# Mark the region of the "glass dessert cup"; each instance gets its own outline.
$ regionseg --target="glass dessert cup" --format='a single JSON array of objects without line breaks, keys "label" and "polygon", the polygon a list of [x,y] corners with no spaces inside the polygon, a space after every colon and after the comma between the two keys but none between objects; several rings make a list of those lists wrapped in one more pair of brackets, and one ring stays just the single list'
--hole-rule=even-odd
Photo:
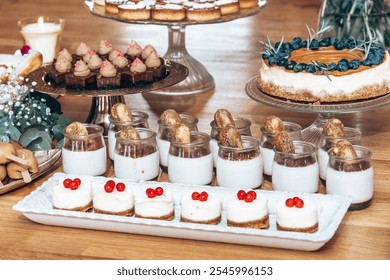
[{"label": "glass dessert cup", "polygon": [[321,133],[321,138],[320,142],[318,146],[318,151],[319,175],[321,180],[322,180],[325,186],[326,183],[326,174],[329,158],[328,152],[333,146],[333,144],[341,140],[345,140],[349,141],[352,145],[361,145],[361,132],[354,128],[346,127],[344,129],[347,137],[340,138],[336,138],[327,136]]},{"label": "glass dessert cup", "polygon": [[[270,181],[272,180],[272,167],[275,153],[274,151],[275,139],[276,133],[272,133],[267,131],[262,127],[260,129],[262,134],[260,142],[260,149],[263,160],[263,173],[266,179]],[[298,124],[292,122],[284,121],[283,122],[286,131],[289,135],[292,140],[301,141],[301,135],[302,127]]]},{"label": "glass dessert cup", "polygon": [[[218,158],[218,151],[219,149],[217,137],[221,129],[215,124],[214,120],[210,122],[211,129],[210,136],[211,138],[210,143],[210,147],[212,152],[213,158],[213,166],[216,167],[216,163]],[[251,122],[249,119],[238,117],[233,118],[235,125],[241,136],[252,136],[251,129]]]},{"label": "glass dessert cup", "polygon": [[192,131],[191,134],[191,143],[182,143],[174,141],[171,141],[168,158],[168,177],[170,182],[175,183],[206,185],[211,183],[213,176],[213,162],[210,147],[210,137],[207,133]]},{"label": "glass dessert cup", "polygon": [[131,111],[132,115],[132,120],[130,121],[120,121],[114,120],[110,115],[109,118],[110,123],[109,125],[108,132],[107,137],[108,135],[108,146],[109,156],[111,160],[114,160],[114,154],[116,142],[115,133],[127,126],[132,126],[136,128],[149,128],[148,120],[149,116],[147,113],[140,111]]},{"label": "glass dessert cup", "polygon": [[159,176],[159,157],[156,140],[156,134],[154,131],[144,128],[136,128],[139,134],[141,139],[134,140],[128,139],[123,139],[119,138],[119,131],[115,135],[116,141],[114,159],[114,164],[115,176],[122,179],[139,180],[151,180]]},{"label": "glass dessert cup", "polygon": [[[159,119],[158,121],[157,144],[159,152],[160,166],[163,172],[168,172],[167,165],[168,167],[168,157],[170,145],[170,142],[172,139],[170,131],[171,131],[172,127],[171,125],[164,125]],[[184,114],[179,114],[180,117],[183,123],[187,125],[191,131],[198,131],[198,119],[192,116]]]},{"label": "glass dessert cup", "polygon": [[235,148],[224,146],[219,143],[219,149],[217,163],[217,182],[219,186],[234,188],[249,188],[254,189],[261,186],[263,179],[263,164],[259,146],[260,142],[256,139],[250,136],[242,136],[243,148]]},{"label": "glass dessert cup", "polygon": [[103,136],[103,129],[101,126],[93,124],[83,124],[86,128],[88,132],[88,135],[78,135],[70,134],[63,130],[64,137],[64,141],[62,149],[62,159],[63,171],[68,174],[83,175],[93,175],[91,176],[101,175],[106,172],[107,168],[106,146]]},{"label": "glass dessert cup", "polygon": [[295,153],[288,153],[280,152],[274,149],[275,153],[272,169],[272,184],[273,190],[280,191],[300,192],[307,193],[314,193],[318,192],[319,184],[319,172],[318,163],[316,157],[316,151],[317,149],[315,145],[311,143],[302,141],[292,141],[295,148]]},{"label": "glass dessert cup", "polygon": [[371,162],[371,157],[372,153],[370,149],[357,145],[353,145],[358,157],[340,157],[334,154],[332,149],[329,150],[329,163],[327,169],[327,186],[326,191],[330,194],[346,195],[352,197],[352,203],[348,210],[359,210],[367,208],[371,203],[374,193],[374,174]]}]

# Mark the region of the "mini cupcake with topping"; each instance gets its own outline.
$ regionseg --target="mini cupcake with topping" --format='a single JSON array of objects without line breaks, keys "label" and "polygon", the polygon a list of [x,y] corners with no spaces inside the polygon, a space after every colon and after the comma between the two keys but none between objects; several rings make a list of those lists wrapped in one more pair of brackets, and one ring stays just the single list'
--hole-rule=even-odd
[{"label": "mini cupcake with topping", "polygon": [[112,62],[112,64],[116,67],[117,67],[118,72],[122,73],[128,69],[128,63],[129,65],[128,59],[123,56],[123,54],[118,54]]},{"label": "mini cupcake with topping", "polygon": [[158,54],[154,52],[153,52],[146,58],[145,62],[146,68],[147,66],[147,71],[149,71],[152,73],[154,81],[160,79],[165,75],[166,71],[164,60],[161,58],[160,58]]},{"label": "mini cupcake with topping", "polygon": [[72,89],[95,89],[96,87],[96,74],[92,72],[91,71],[85,62],[81,60],[80,60],[76,62],[73,73],[69,73],[65,75],[65,79],[66,87]]},{"label": "mini cupcake with topping", "polygon": [[120,87],[121,77],[114,65],[107,60],[103,60],[99,73],[97,76],[97,88],[100,89],[104,88],[107,89],[118,88]]},{"label": "mini cupcake with topping", "polygon": [[109,53],[108,60],[111,62],[113,62],[116,57],[118,56],[122,56],[124,55],[123,52],[118,49],[115,49]]},{"label": "mini cupcake with topping", "polygon": [[140,58],[141,56],[142,49],[139,45],[138,43],[133,40],[132,39],[128,46],[125,56],[129,61],[133,62],[136,58]]},{"label": "mini cupcake with topping", "polygon": [[102,60],[95,52],[90,58],[88,63],[87,64],[89,68],[90,68],[92,72],[98,73],[101,67],[102,63]]},{"label": "mini cupcake with topping", "polygon": [[84,61],[82,62],[88,63],[92,56],[96,54],[96,52],[92,50],[88,50],[86,54],[84,55],[82,59]]},{"label": "mini cupcake with topping", "polygon": [[48,74],[50,79],[56,84],[59,85],[63,84],[65,81],[65,74],[70,73],[72,65],[70,61],[64,56],[58,56],[58,58],[52,66]]},{"label": "mini cupcake with topping", "polygon": [[150,44],[148,44],[142,49],[141,56],[143,60],[146,60],[148,56],[152,53],[157,53],[157,52],[154,47]]},{"label": "mini cupcake with topping", "polygon": [[108,59],[109,55],[113,50],[112,44],[106,40],[101,40],[99,44],[98,50],[98,54],[104,61],[104,59]]},{"label": "mini cupcake with topping", "polygon": [[78,47],[77,46],[76,52],[77,53],[73,54],[73,56],[76,60],[79,60],[83,58],[91,49],[89,46],[82,42]]},{"label": "mini cupcake with topping", "polygon": [[147,81],[153,81],[153,77],[151,73],[147,73],[146,70],[146,65],[138,58],[131,63],[130,67],[130,71],[123,72],[122,75],[122,82],[126,85],[136,84],[137,83]]},{"label": "mini cupcake with topping", "polygon": [[61,56],[62,57],[71,62],[74,62],[71,54],[66,48],[62,49],[58,54],[57,58],[58,60]]}]

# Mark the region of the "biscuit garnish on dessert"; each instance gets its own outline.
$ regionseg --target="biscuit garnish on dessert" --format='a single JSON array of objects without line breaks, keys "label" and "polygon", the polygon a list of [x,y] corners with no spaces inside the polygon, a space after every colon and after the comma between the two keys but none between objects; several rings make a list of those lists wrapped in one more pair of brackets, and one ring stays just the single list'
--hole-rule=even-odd
[{"label": "biscuit garnish on dessert", "polygon": [[353,146],[349,141],[345,140],[341,140],[334,143],[333,149],[333,153],[338,156],[341,157],[345,157],[350,158],[357,157],[356,151],[355,150]]},{"label": "biscuit garnish on dessert", "polygon": [[218,139],[223,146],[231,147],[236,148],[242,148],[243,146],[240,133],[239,132],[235,127],[229,125],[227,126],[222,128],[218,135]]},{"label": "biscuit garnish on dessert", "polygon": [[123,128],[118,132],[118,135],[119,139],[126,140],[141,140],[139,132],[132,126],[127,126]]},{"label": "biscuit garnish on dessert", "polygon": [[67,126],[65,130],[66,133],[73,135],[79,135],[81,136],[88,135],[88,131],[84,125],[82,123],[78,122],[73,122]]},{"label": "biscuit garnish on dessert", "polygon": [[276,133],[277,133],[284,130],[284,125],[281,119],[280,118],[273,115],[269,116],[267,116],[264,121],[264,128],[267,132]]},{"label": "biscuit garnish on dessert", "polygon": [[130,121],[132,120],[132,116],[131,111],[124,103],[117,103],[113,105],[111,109],[111,115],[114,120],[119,121]]},{"label": "biscuit garnish on dessert", "polygon": [[289,135],[286,131],[282,130],[283,131],[278,132],[275,137],[275,149],[280,152],[287,153],[295,153],[295,149],[292,141]]},{"label": "biscuit garnish on dessert", "polygon": [[185,124],[181,123],[173,126],[171,132],[172,135],[174,140],[177,142],[184,143],[190,143],[191,141],[191,132],[189,128]]},{"label": "biscuit garnish on dessert", "polygon": [[165,125],[176,125],[181,123],[182,122],[180,117],[178,113],[175,110],[171,109],[166,109],[160,116],[160,121]]},{"label": "biscuit garnish on dessert", "polygon": [[223,108],[217,110],[214,115],[214,121],[216,125],[220,128],[221,128],[225,127],[229,125],[234,127],[235,125],[235,123],[231,114],[229,111]]},{"label": "biscuit garnish on dessert", "polygon": [[323,129],[323,133],[325,136],[329,136],[335,138],[343,138],[346,136],[343,123],[342,124],[341,120],[335,118],[331,118],[333,119],[330,119],[324,124]]}]

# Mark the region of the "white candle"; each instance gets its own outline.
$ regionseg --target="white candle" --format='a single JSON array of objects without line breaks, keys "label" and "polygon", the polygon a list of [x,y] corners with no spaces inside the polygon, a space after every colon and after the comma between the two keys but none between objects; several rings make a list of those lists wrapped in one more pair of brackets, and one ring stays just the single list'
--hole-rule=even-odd
[{"label": "white candle", "polygon": [[43,59],[43,63],[48,63],[52,62],[54,57],[56,53],[59,49],[60,39],[61,25],[56,23],[50,22],[43,22],[43,18],[41,16],[37,23],[31,23],[26,25],[21,28],[21,32],[27,44],[33,49],[38,51],[42,53]]}]

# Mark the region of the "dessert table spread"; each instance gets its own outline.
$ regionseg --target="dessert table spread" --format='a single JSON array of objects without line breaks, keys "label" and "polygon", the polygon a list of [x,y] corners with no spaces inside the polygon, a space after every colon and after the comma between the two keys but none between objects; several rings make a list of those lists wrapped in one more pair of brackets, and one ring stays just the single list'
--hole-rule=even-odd
[{"label": "dessert table spread", "polygon": [[[390,105],[371,110],[335,114],[347,126],[359,129],[362,134],[362,144],[372,150],[372,163],[374,168],[375,192],[372,204],[364,210],[347,212],[333,237],[318,250],[310,252],[300,250],[278,249],[259,246],[243,245],[116,232],[46,225],[33,222],[11,208],[45,182],[56,172],[62,172],[62,165],[28,184],[0,196],[0,210],[2,214],[0,226],[0,259],[311,259],[390,259],[390,191],[388,185],[390,174],[388,170],[390,163]],[[186,35],[192,39],[187,46],[193,56],[202,61],[214,78],[216,87],[213,91],[191,95],[163,95],[156,93],[148,93],[125,95],[125,101],[131,109],[148,112],[150,129],[157,130],[157,119],[165,109],[172,108],[179,112],[195,116],[199,119],[199,131],[210,133],[214,112],[219,108],[227,108],[233,115],[251,119],[252,136],[261,137],[260,128],[266,116],[275,114],[284,120],[298,123],[303,127],[309,126],[316,117],[316,113],[291,111],[264,105],[249,98],[245,91],[245,84],[256,75],[260,65],[260,41],[265,41],[267,36],[273,41],[279,41],[283,35],[288,41],[297,36],[307,37],[306,25],[316,29],[318,13],[321,4],[320,0],[279,1],[270,0],[262,12],[254,16],[220,24],[188,26]],[[103,39],[124,50],[131,39],[136,40],[140,45],[153,44],[160,54],[166,51],[168,38],[164,26],[152,25],[127,24],[93,16],[83,5],[83,1],[71,0],[61,5],[48,0],[40,1],[1,1],[0,9],[7,12],[0,19],[2,34],[0,40],[0,53],[12,53],[24,44],[15,23],[21,18],[42,15],[59,16],[66,19],[61,46],[74,51],[81,42],[95,46]],[[87,119],[91,101],[90,97],[60,96],[58,100],[66,117],[82,122]],[[158,181],[168,181],[167,175],[162,173]],[[112,166],[104,176],[114,176]],[[271,183],[265,182],[262,188],[269,189]],[[319,193],[326,193],[322,185]]]}]

